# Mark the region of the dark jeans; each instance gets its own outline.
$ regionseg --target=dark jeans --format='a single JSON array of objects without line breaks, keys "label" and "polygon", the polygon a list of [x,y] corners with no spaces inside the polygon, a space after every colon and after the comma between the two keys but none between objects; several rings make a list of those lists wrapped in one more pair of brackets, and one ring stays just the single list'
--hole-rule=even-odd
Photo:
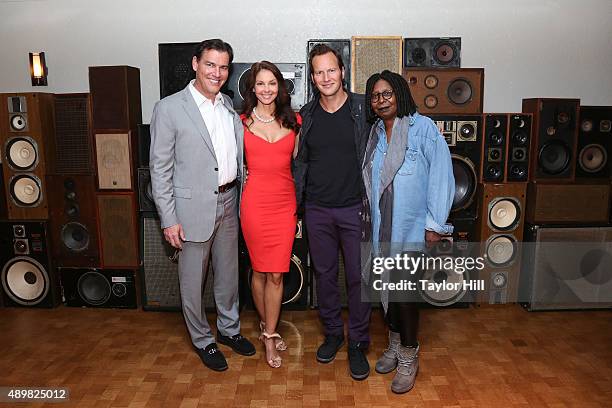
[{"label": "dark jeans", "polygon": [[385,319],[391,331],[399,333],[402,346],[409,347],[417,347],[417,340],[419,321],[419,304],[415,302],[389,302]]},{"label": "dark jeans", "polygon": [[371,310],[371,303],[361,301],[361,267],[360,263],[361,229],[361,203],[351,206],[336,208],[328,208],[313,204],[306,203],[305,210],[305,218],[309,242],[311,261],[316,274],[317,285],[316,289],[320,316],[324,325],[325,335],[344,335],[343,321],[341,315],[341,301],[338,281],[339,259],[338,254],[341,247],[344,259],[347,289],[349,314],[348,335],[350,340],[369,343],[370,339],[368,330]]}]

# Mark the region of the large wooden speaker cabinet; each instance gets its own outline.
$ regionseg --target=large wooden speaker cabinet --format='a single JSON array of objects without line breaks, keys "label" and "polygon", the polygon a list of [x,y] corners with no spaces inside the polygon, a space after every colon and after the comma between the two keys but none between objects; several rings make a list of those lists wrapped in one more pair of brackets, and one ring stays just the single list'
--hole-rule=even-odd
[{"label": "large wooden speaker cabinet", "polygon": [[520,282],[521,304],[529,310],[590,309],[612,307],[612,227],[550,227],[538,225],[528,225],[525,231],[525,241],[529,243],[528,250],[523,255],[523,269]]},{"label": "large wooden speaker cabinet", "polygon": [[52,251],[56,266],[61,267],[79,266],[90,267],[96,267],[100,265],[99,247],[99,236],[97,204],[95,185],[95,175],[47,175],[47,182],[49,189],[49,207],[50,217],[49,226]]},{"label": "large wooden speaker cabinet", "polygon": [[608,179],[612,173],[612,167],[610,163],[610,156],[612,153],[612,106],[580,106],[580,123],[577,147],[576,166],[576,178],[585,179]]},{"label": "large wooden speaker cabinet", "polygon": [[142,123],[140,77],[140,73],[138,68],[127,66],[98,66],[89,68],[89,83],[92,100],[93,126],[95,130],[119,129],[124,130],[136,129],[138,125]]},{"label": "large wooden speaker cabinet", "polygon": [[425,115],[434,114],[477,114],[483,112],[484,89],[484,68],[446,68],[442,69],[424,68],[404,68],[403,75],[409,85],[412,96],[418,107],[419,112]]},{"label": "large wooden speaker cabinet", "polygon": [[572,183],[575,178],[575,165],[580,99],[571,99],[536,98],[532,99],[523,99],[522,106],[523,112],[532,113],[534,122],[533,129],[534,140],[531,146],[530,163],[530,180],[542,182],[563,183]]},{"label": "large wooden speaker cabinet", "polygon": [[53,307],[58,305],[60,300],[60,288],[49,247],[45,222],[23,221],[6,221],[0,223],[0,266],[1,294],[5,306],[40,307]]},{"label": "large wooden speaker cabinet", "polygon": [[479,185],[480,214],[477,223],[478,239],[481,244],[481,255],[485,260],[485,267],[479,274],[485,285],[485,290],[478,293],[477,298],[478,303],[491,304],[502,304],[518,301],[518,288],[520,272],[521,248],[527,188],[527,183],[510,183],[506,184],[490,183],[484,183]]},{"label": "large wooden speaker cabinet", "polygon": [[47,171],[47,163],[55,156],[53,139],[54,131],[53,102],[53,95],[41,93],[30,93],[26,94],[0,94],[0,147],[2,155],[4,181],[8,215],[8,219],[48,219],[48,208],[45,175]]},{"label": "large wooden speaker cabinet", "polygon": [[365,94],[365,89],[368,78],[373,74],[387,70],[401,74],[403,62],[403,41],[402,37],[391,36],[369,37],[355,36],[351,38],[351,91],[357,93]]},{"label": "large wooden speaker cabinet", "polygon": [[138,248],[137,206],[135,193],[97,193],[97,200],[101,246],[100,244],[101,252],[102,268],[138,268],[139,264]]}]

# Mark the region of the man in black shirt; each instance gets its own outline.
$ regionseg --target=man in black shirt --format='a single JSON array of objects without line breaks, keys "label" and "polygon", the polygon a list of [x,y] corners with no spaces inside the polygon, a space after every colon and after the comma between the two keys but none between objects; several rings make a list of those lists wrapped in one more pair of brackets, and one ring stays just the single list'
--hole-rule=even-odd
[{"label": "man in black shirt", "polygon": [[361,169],[368,131],[364,96],[350,93],[343,88],[344,70],[342,59],[336,51],[324,44],[318,44],[309,53],[310,76],[318,91],[315,98],[300,110],[303,121],[297,157],[294,163],[294,173],[298,206],[304,206],[311,259],[316,275],[318,304],[325,331],[325,340],[317,352],[317,361],[324,363],[331,362],[344,341],[344,325],[341,315],[340,291],[338,285],[338,250],[342,250],[344,261],[348,296],[349,318],[348,328],[349,346],[348,353],[351,376],[355,379],[366,379],[369,374],[369,365],[364,354],[370,341],[368,329],[371,307],[369,303],[361,301],[361,290],[360,257],[362,197],[364,192]]}]

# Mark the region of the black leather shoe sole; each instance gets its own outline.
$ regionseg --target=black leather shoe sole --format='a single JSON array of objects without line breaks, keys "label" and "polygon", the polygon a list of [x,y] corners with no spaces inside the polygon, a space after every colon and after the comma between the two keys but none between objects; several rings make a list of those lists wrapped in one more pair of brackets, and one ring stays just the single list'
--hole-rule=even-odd
[{"label": "black leather shoe sole", "polygon": [[236,346],[235,342],[232,341],[229,337],[223,336],[221,336],[221,335],[217,337],[217,342],[221,344],[225,345],[229,347],[234,351],[239,354],[246,356],[251,356],[255,354],[256,354],[256,352],[255,347],[251,344],[252,349],[248,350],[243,350],[237,347]]},{"label": "black leather shoe sole", "polygon": [[337,353],[342,346],[344,345],[344,340],[337,346],[336,350],[331,357],[328,358],[322,357],[317,352],[316,357],[317,361],[321,363],[328,363],[332,362],[335,358]]}]

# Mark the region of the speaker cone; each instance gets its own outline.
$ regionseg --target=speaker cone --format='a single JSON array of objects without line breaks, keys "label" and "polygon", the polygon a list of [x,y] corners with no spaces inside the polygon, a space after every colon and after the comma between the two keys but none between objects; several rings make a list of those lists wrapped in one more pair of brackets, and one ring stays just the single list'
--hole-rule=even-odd
[{"label": "speaker cone", "polygon": [[69,249],[75,252],[79,252],[84,250],[88,248],[89,244],[89,233],[87,229],[84,225],[77,222],[69,222],[62,227],[61,234],[62,243]]},{"label": "speaker cone", "polygon": [[23,115],[19,114],[15,114],[17,115],[13,115],[10,119],[10,125],[12,130],[15,131],[24,131],[27,125],[27,121],[26,119]]},{"label": "speaker cone", "polygon": [[490,226],[494,229],[501,230],[510,230],[516,228],[516,227],[520,220],[520,209],[519,205],[515,200],[508,198],[500,198],[493,201],[489,204],[489,210],[488,214]]},{"label": "speaker cone", "polygon": [[95,306],[101,305],[107,302],[111,295],[111,286],[105,276],[98,272],[94,271],[89,271],[82,275],[77,282],[77,289],[80,296],[86,303]]},{"label": "speaker cone", "polygon": [[498,165],[494,165],[492,164],[487,167],[486,172],[486,179],[489,180],[497,180],[501,178],[502,174],[502,172]]},{"label": "speaker cone", "polygon": [[514,143],[520,146],[524,146],[526,145],[528,141],[528,137],[526,133],[522,131],[516,131],[512,136]]},{"label": "speaker cone", "polygon": [[422,64],[425,62],[426,58],[426,52],[423,48],[419,47],[412,50],[411,55],[414,62],[414,63],[418,64]]},{"label": "speaker cone", "polygon": [[543,145],[538,154],[538,162],[544,172],[551,175],[559,174],[566,170],[570,163],[571,152],[567,145],[561,141],[555,140]]},{"label": "speaker cone", "polygon": [[146,187],[145,192],[146,198],[152,203],[154,203],[154,201],[152,189],[152,184],[150,178],[150,176],[146,183]]},{"label": "speaker cone", "polygon": [[12,197],[18,205],[25,206],[33,206],[41,199],[41,189],[40,182],[34,175],[20,175],[13,178],[10,183],[10,192]]},{"label": "speaker cone", "polygon": [[448,88],[447,92],[449,100],[453,103],[458,105],[462,105],[468,103],[472,98],[472,87],[469,81],[465,79],[459,78],[452,81]]},{"label": "speaker cone", "polygon": [[477,137],[476,133],[477,125],[477,121],[459,121],[457,124],[459,129],[458,134],[458,139],[461,141],[476,141]]},{"label": "speaker cone", "polygon": [[436,96],[432,95],[427,95],[424,100],[425,106],[430,109],[431,109],[435,108],[438,104],[438,100]]},{"label": "speaker cone", "polygon": [[454,60],[456,54],[456,50],[454,46],[447,42],[443,42],[439,44],[434,48],[434,58],[439,64],[443,65],[447,65]]},{"label": "speaker cone", "polygon": [[429,76],[425,77],[424,82],[425,86],[429,89],[432,89],[438,86],[438,80],[436,76],[434,75],[427,75]]},{"label": "speaker cone", "polygon": [[247,91],[247,83],[249,75],[250,75],[251,70],[250,68],[245,70],[245,71],[241,73],[238,82],[238,91],[242,100],[244,100],[246,96]]},{"label": "speaker cone", "polygon": [[517,245],[516,241],[513,237],[505,235],[494,235],[487,240],[485,252],[488,262],[495,266],[503,266],[508,264],[513,261],[517,252]]},{"label": "speaker cone", "polygon": [[[444,269],[438,270],[428,270],[424,271],[419,281],[424,281],[428,282],[423,286],[418,284],[418,291],[426,302],[436,306],[447,306],[455,303],[461,300],[465,295],[466,291],[464,287],[461,283],[467,279],[467,272],[459,274],[453,270]],[[429,283],[445,283],[445,286],[440,290],[428,290]]]},{"label": "speaker cone", "polygon": [[589,144],[582,149],[579,155],[579,164],[584,171],[590,173],[595,173],[600,171],[606,166],[607,162],[607,156],[606,149],[602,145],[596,144]]},{"label": "speaker cone", "polygon": [[14,301],[20,305],[29,306],[33,306],[41,302],[46,296],[49,290],[49,275],[43,266],[34,259],[27,257],[16,257],[9,261],[4,267],[2,271],[2,284],[6,294]]},{"label": "speaker cone", "polygon": [[[304,288],[304,281],[305,271],[301,261],[297,255],[293,254],[290,260],[290,267],[289,272],[283,274],[283,289],[282,304],[288,304],[294,302],[299,299]],[[248,271],[248,277],[249,287],[251,287],[253,271],[252,267],[249,264]]]},{"label": "speaker cone", "polygon": [[454,154],[451,154],[452,159],[453,171],[455,182],[455,193],[452,206],[451,211],[456,211],[468,207],[473,201],[476,192],[477,182],[477,177],[474,165],[468,158]]},{"label": "speaker cone", "polygon": [[293,95],[294,94],[295,86],[295,82],[290,79],[284,79],[284,81],[287,91],[289,95]]},{"label": "speaker cone", "polygon": [[527,168],[523,166],[517,165],[512,165],[510,169],[510,172],[511,178],[516,179],[522,179],[526,177],[527,175]]},{"label": "speaker cone", "polygon": [[36,142],[28,138],[12,138],[7,144],[7,157],[9,165],[18,170],[26,170],[31,168],[37,163],[37,149]]}]

